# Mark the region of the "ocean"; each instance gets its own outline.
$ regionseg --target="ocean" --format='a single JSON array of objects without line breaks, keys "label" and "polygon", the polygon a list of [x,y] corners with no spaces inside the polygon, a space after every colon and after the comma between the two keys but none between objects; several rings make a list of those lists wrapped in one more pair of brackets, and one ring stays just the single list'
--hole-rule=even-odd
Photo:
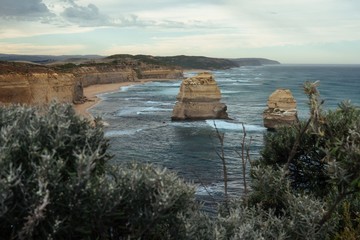
[{"label": "ocean", "polygon": [[[263,137],[267,130],[263,126],[262,113],[265,109],[267,100],[270,94],[278,88],[286,88],[291,90],[296,100],[299,118],[304,120],[308,115],[307,97],[303,92],[303,85],[305,81],[320,81],[319,90],[324,103],[323,109],[335,109],[341,101],[350,100],[355,105],[360,106],[360,65],[268,65],[243,67],[226,70],[212,71],[222,93],[222,102],[227,105],[229,117],[233,120],[215,120],[171,122],[172,109],[175,103],[181,80],[161,81],[150,82],[142,85],[135,85],[121,88],[118,92],[99,95],[102,101],[90,110],[91,114],[102,117],[105,122],[109,123],[105,130],[105,134],[110,140],[110,151],[114,156],[111,164],[116,164],[135,161],[157,165],[174,171],[186,181],[194,183],[197,187],[196,192],[197,197],[205,201],[212,199],[222,199],[224,190],[222,162],[216,153],[220,151],[220,142],[216,134],[215,125],[224,136],[224,150],[228,173],[228,190],[230,196],[240,196],[243,192],[241,161],[238,153],[241,149],[243,134],[243,124],[246,130],[246,142],[251,141],[249,148],[251,161],[257,159],[263,145]],[[193,76],[196,72],[186,72],[185,77]]]}]

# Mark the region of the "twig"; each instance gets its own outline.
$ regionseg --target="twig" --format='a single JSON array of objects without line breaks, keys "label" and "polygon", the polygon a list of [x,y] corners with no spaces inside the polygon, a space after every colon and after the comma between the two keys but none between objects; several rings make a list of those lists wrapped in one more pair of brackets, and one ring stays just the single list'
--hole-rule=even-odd
[{"label": "twig", "polygon": [[[241,154],[242,162],[243,180],[245,196],[246,198],[247,194],[248,190],[247,191],[246,174],[246,167],[248,158],[245,158],[245,150],[246,130],[244,125],[242,122],[243,133],[242,144],[242,156]],[[248,155],[248,151],[246,151],[247,153],[247,157]]]},{"label": "twig", "polygon": [[216,131],[217,136],[220,142],[220,149],[221,153],[220,154],[217,150],[216,153],[218,156],[222,161],[223,168],[224,186],[225,202],[227,207],[228,197],[228,182],[227,169],[225,156],[224,151],[224,133],[220,133],[216,125],[215,121],[214,120],[214,124]]},{"label": "twig", "polygon": [[289,171],[289,166],[292,161],[294,158],[296,154],[298,148],[300,144],[301,139],[308,128],[312,120],[313,119],[309,118],[306,124],[300,131],[298,135],[292,148],[286,163],[284,166],[285,173]]},{"label": "twig", "polygon": [[200,183],[200,184],[205,190],[209,196],[210,196],[214,203],[216,203],[215,197],[211,194],[206,186],[201,179],[194,171],[190,170],[191,173],[197,178]]}]

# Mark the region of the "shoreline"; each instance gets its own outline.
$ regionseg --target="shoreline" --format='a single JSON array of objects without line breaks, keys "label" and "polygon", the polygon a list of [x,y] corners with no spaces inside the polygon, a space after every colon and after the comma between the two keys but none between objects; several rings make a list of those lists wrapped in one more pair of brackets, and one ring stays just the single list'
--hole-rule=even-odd
[{"label": "shoreline", "polygon": [[76,112],[79,116],[82,116],[91,120],[93,120],[94,117],[90,114],[88,110],[95,106],[99,103],[101,102],[101,97],[100,99],[97,95],[106,93],[110,93],[119,91],[122,87],[135,85],[144,84],[149,82],[162,81],[178,81],[183,79],[141,79],[143,80],[132,82],[121,82],[117,83],[99,84],[92,85],[88,86],[83,89],[84,93],[84,97],[86,97],[87,101],[83,103],[79,104],[73,104],[73,107]]}]

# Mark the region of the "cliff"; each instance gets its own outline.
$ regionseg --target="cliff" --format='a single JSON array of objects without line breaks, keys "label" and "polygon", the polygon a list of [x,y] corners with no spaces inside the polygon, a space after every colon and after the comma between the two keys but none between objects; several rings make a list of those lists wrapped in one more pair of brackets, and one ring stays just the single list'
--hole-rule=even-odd
[{"label": "cliff", "polygon": [[264,126],[269,129],[275,129],[284,126],[290,125],[296,123],[298,120],[296,106],[296,101],[293,96],[290,90],[286,89],[278,89],[272,93],[269,97],[267,104],[268,107],[263,113]]},{"label": "cliff", "polygon": [[79,82],[75,78],[73,74],[65,73],[58,73],[46,67],[36,65],[32,66],[28,64],[18,63],[8,63],[0,62],[0,102],[5,103],[45,104],[54,100],[61,102],[72,102],[82,98],[82,89]]},{"label": "cliff", "polygon": [[150,78],[156,79],[173,78],[182,78],[183,74],[181,70],[163,66],[130,60],[122,61],[112,60],[109,62],[101,62],[99,63],[93,62],[77,65],[73,63],[59,63],[49,66],[34,64],[15,62],[0,62],[0,102],[5,103],[46,104],[53,100],[60,102],[78,103],[83,101],[83,87],[97,84],[101,84],[125,82],[133,82]]},{"label": "cliff", "polygon": [[80,81],[84,87],[97,84],[103,84],[125,82],[134,82],[138,81],[142,79],[174,79],[183,77],[183,73],[181,70],[161,68],[130,68],[126,67],[124,68],[117,65],[111,65],[105,66],[101,65],[97,66],[82,66],[75,68],[72,72],[76,77]]},{"label": "cliff", "polygon": [[179,92],[177,96],[177,101],[173,109],[172,116],[172,120],[183,120],[220,119],[228,119],[228,116],[226,112],[227,108],[225,104],[220,102],[221,98],[221,93],[219,88],[213,76],[209,73],[201,73],[197,75],[197,76],[183,80],[181,84]]},{"label": "cliff", "polygon": [[103,84],[123,82],[131,82],[139,80],[136,73],[133,69],[128,68],[128,69],[119,68],[115,66],[81,66],[77,67],[71,71],[77,79],[81,82],[83,87],[87,87],[88,86],[98,84]]}]

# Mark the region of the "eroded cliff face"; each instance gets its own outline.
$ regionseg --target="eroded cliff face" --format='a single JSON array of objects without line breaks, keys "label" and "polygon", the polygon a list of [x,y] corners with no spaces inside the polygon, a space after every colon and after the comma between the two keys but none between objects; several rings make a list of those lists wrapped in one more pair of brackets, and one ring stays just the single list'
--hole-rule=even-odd
[{"label": "eroded cliff face", "polygon": [[121,82],[134,82],[138,81],[142,79],[169,79],[182,78],[184,73],[180,70],[172,69],[154,69],[142,67],[143,68],[128,68],[130,67],[123,68],[120,66],[113,65],[115,66],[98,66],[80,67],[73,71],[74,74],[84,87],[96,84],[118,83]]},{"label": "eroded cliff face", "polygon": [[0,63],[0,103],[13,103],[34,104],[38,105],[50,103],[51,101],[66,102],[72,102],[83,97],[83,93],[81,85],[75,78],[73,74],[67,73],[58,73],[46,67],[36,65],[17,63]]},{"label": "eroded cliff face", "polygon": [[190,120],[213,119],[227,119],[228,117],[226,112],[227,108],[225,104],[220,102],[221,97],[221,93],[219,88],[213,76],[209,73],[201,73],[197,75],[197,76],[183,80],[181,84],[179,92],[177,96],[177,101],[173,109],[172,116],[172,120],[184,120],[188,119]]},{"label": "eroded cliff face", "polygon": [[127,68],[123,69],[123,68],[112,67],[106,66],[86,66],[77,68],[73,71],[73,73],[78,81],[79,80],[82,84],[84,88],[91,85],[100,84],[116,83],[123,82],[128,82],[139,81],[136,73],[133,69]]},{"label": "eroded cliff face", "polygon": [[76,66],[76,64],[52,66],[51,67],[40,65],[24,63],[6,62],[0,62],[0,103],[46,104],[54,100],[59,102],[80,103],[84,101],[83,91],[83,87],[98,84],[103,84],[125,82],[134,82],[140,79],[151,78],[157,79],[166,78],[181,78],[183,75],[182,71],[176,69],[156,67],[152,65],[141,64],[129,62],[121,64],[90,64],[86,66]]},{"label": "eroded cliff face", "polygon": [[82,92],[80,90],[80,93],[75,91],[77,84],[73,75],[71,74],[63,74],[51,73],[47,74],[41,73],[34,73],[30,74],[12,74],[0,75],[0,102],[7,103],[43,104],[47,104],[54,100],[60,102],[72,102],[81,97]]},{"label": "eroded cliff face", "polygon": [[290,90],[286,89],[278,89],[272,93],[269,97],[267,104],[268,108],[263,112],[264,127],[270,129],[274,129],[278,128],[282,126],[292,125],[298,121],[296,106],[296,101],[293,96]]}]

